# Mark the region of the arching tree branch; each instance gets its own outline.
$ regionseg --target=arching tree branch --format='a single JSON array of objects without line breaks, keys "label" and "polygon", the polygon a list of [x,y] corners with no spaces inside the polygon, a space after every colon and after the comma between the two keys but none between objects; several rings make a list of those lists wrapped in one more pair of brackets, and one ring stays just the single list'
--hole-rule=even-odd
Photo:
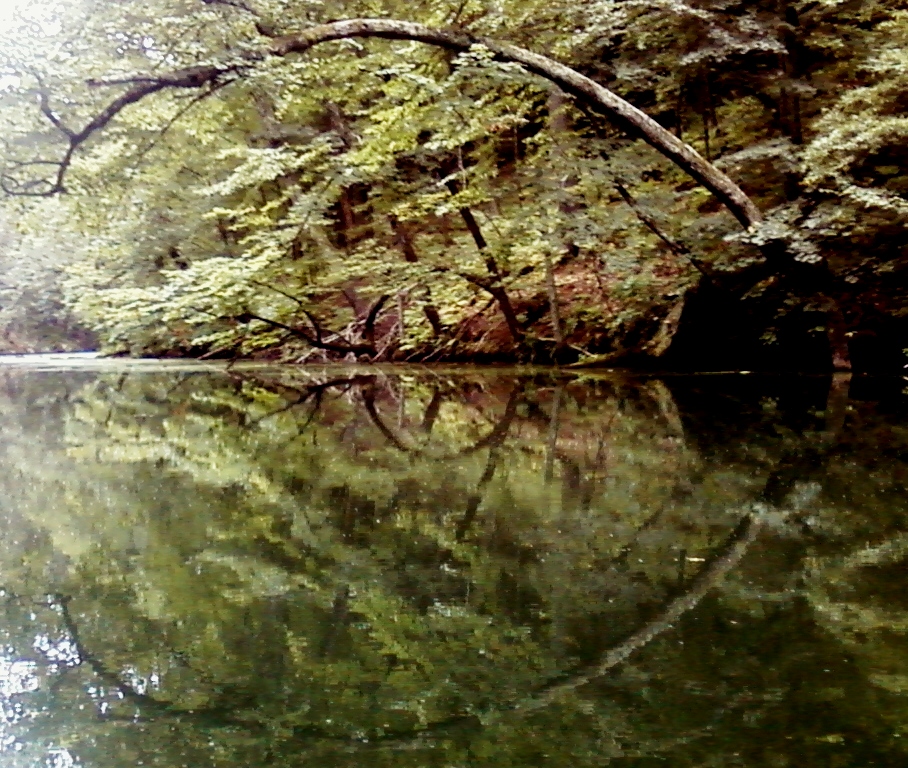
[{"label": "arching tree branch", "polygon": [[[273,38],[267,53],[278,58],[303,53],[321,43],[353,38],[375,38],[416,41],[457,51],[466,51],[476,45],[486,46],[499,60],[518,63],[525,69],[550,81],[583,103],[601,112],[625,130],[640,137],[710,191],[722,202],[745,228],[763,219],[759,209],[734,181],[653,119],[608,89],[569,67],[544,56],[519,47],[457,31],[437,29],[415,23],[386,19],[354,19],[318,25],[302,32]],[[92,134],[104,128],[120,111],[154,93],[172,88],[203,88],[220,81],[228,74],[240,74],[263,59],[262,53],[247,53],[242,61],[192,67],[159,77],[140,80],[129,87],[80,130],[69,137],[69,147],[60,163],[56,179],[43,194],[54,194],[64,191],[63,180],[74,153]]]},{"label": "arching tree branch", "polygon": [[459,32],[435,29],[415,23],[384,19],[353,19],[316,26],[300,33],[276,38],[271,53],[280,56],[303,52],[323,42],[360,37],[375,37],[387,39],[412,40],[460,51],[468,50],[476,44],[486,47],[502,60],[518,63],[527,70],[554,83],[567,93],[600,110],[626,130],[642,138],[718,197],[745,227],[762,220],[759,209],[731,179],[649,116],[606,88],[569,67],[546,57],[519,47]]}]

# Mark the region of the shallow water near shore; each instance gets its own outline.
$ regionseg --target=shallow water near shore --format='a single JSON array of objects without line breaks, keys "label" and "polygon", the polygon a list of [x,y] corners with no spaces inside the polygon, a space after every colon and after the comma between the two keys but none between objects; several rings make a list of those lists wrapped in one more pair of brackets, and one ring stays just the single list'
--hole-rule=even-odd
[{"label": "shallow water near shore", "polygon": [[908,762],[908,399],[901,379],[735,375],[654,378],[609,372],[434,367],[296,367],[44,356],[0,359],[0,468],[5,481],[0,503],[0,765],[24,766],[357,766],[902,766]]}]

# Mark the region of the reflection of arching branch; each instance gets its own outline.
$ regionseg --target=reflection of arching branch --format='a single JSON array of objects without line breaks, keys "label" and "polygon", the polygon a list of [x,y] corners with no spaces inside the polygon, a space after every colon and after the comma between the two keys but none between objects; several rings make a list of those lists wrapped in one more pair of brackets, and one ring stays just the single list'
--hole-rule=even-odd
[{"label": "reflection of arching branch", "polygon": [[[684,593],[668,601],[654,618],[604,654],[597,663],[542,685],[532,694],[512,701],[495,703],[478,712],[462,713],[413,729],[387,730],[369,735],[368,744],[390,746],[412,744],[439,737],[463,727],[498,721],[515,713],[530,712],[545,707],[608,673],[671,628],[686,613],[694,609],[739,563],[762,529],[761,513],[764,502],[758,502],[752,511],[745,515],[721,548],[689,583]],[[69,608],[69,598],[57,596],[54,601],[62,616],[64,624],[81,659],[88,664],[103,681],[121,693],[125,699],[155,714],[196,720],[207,727],[235,727],[258,731],[266,727],[262,721],[233,718],[228,709],[214,707],[185,710],[137,691],[122,680],[86,648]],[[294,727],[286,742],[303,747],[315,740],[330,741],[357,750],[370,748],[360,735],[328,732],[319,726],[302,724]]]},{"label": "reflection of arching branch", "polygon": [[71,597],[63,595],[55,595],[52,605],[58,609],[65,629],[77,652],[80,660],[88,665],[104,683],[117,691],[126,700],[141,708],[160,714],[195,720],[204,725],[216,727],[239,727],[255,730],[261,729],[264,725],[255,721],[239,719],[231,716],[229,709],[221,707],[195,707],[191,709],[184,709],[171,702],[158,699],[148,694],[140,692],[124,681],[114,672],[108,669],[101,659],[89,650],[82,639],[78,626],[69,608]]},{"label": "reflection of arching branch", "polygon": [[514,705],[515,710],[531,710],[547,706],[559,698],[603,676],[627,659],[635,652],[669,629],[686,613],[696,607],[709,591],[718,585],[740,561],[761,530],[761,520],[753,514],[748,514],[742,519],[717,556],[710,560],[691,581],[685,593],[669,601],[654,619],[634,632],[623,641],[605,653],[596,664],[543,687],[533,695]]},{"label": "reflection of arching branch", "polygon": [[768,478],[752,511],[743,517],[718,554],[705,565],[690,582],[683,594],[668,601],[656,617],[603,655],[598,663],[543,686],[533,695],[513,705],[514,710],[529,710],[541,708],[606,674],[672,626],[684,614],[696,607],[709,591],[718,585],[740,561],[762,528],[761,512],[765,509],[774,509],[788,513],[790,508],[799,508],[811,499],[815,489],[806,488],[806,492],[800,492],[791,474],[801,466],[796,462],[782,462]]},{"label": "reflection of arching branch", "polygon": [[740,561],[761,530],[761,518],[753,512],[744,516],[716,556],[707,563],[690,582],[687,590],[681,595],[667,602],[655,618],[631,634],[623,641],[606,652],[597,663],[542,685],[534,693],[515,701],[492,704],[480,712],[456,715],[428,725],[417,731],[387,733],[372,741],[404,743],[439,736],[456,728],[480,722],[485,724],[500,719],[516,712],[528,712],[546,707],[562,697],[603,676],[669,629],[686,613],[696,607],[709,591],[718,586],[725,577]]}]

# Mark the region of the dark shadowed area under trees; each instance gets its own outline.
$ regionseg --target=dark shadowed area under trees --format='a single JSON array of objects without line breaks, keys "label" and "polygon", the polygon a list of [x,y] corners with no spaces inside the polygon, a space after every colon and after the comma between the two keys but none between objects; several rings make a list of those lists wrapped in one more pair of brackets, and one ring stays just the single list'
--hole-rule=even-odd
[{"label": "dark shadowed area under trees", "polygon": [[446,0],[357,2],[277,0],[46,1],[7,14],[0,35],[0,345],[7,352],[94,348],[117,355],[268,359],[292,362],[522,362],[680,370],[901,371],[908,359],[908,165],[908,8],[898,0],[761,1],[709,0]]}]

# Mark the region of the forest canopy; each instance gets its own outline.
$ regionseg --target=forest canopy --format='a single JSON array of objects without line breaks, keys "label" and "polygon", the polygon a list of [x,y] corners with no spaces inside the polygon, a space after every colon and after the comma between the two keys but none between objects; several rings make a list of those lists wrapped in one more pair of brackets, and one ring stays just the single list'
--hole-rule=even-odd
[{"label": "forest canopy", "polygon": [[893,0],[854,2],[607,1],[287,2],[280,0],[157,0],[111,4],[87,0],[22,7],[0,36],[0,179],[4,191],[0,331],[8,351],[92,346],[117,354],[310,359],[522,361],[636,365],[666,369],[767,368],[898,370],[904,365],[908,334],[906,283],[905,63],[908,10]]}]

